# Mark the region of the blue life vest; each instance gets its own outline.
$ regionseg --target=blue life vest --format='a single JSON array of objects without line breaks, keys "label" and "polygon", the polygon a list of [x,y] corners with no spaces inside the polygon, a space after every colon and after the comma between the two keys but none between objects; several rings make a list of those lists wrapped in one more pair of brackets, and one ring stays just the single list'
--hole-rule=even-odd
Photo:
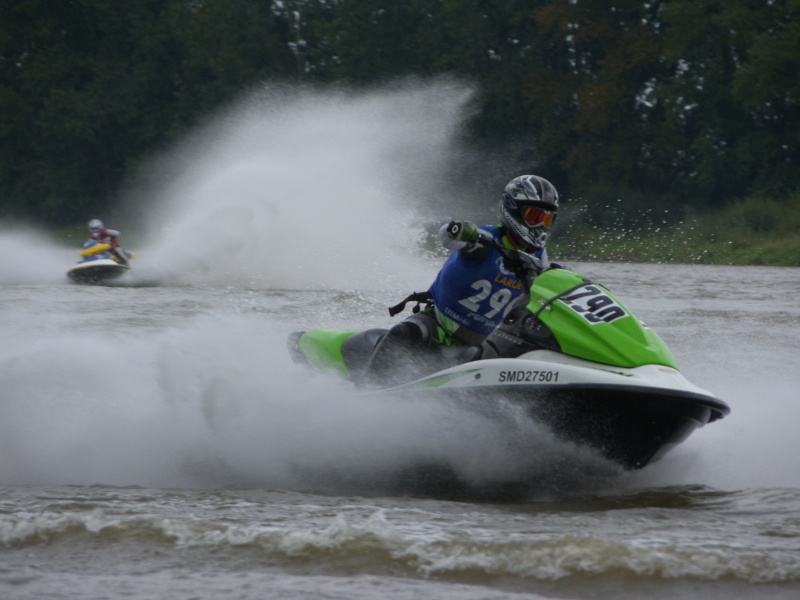
[{"label": "blue life vest", "polygon": [[[505,268],[502,257],[496,249],[492,249],[482,257],[474,259],[466,258],[458,251],[453,251],[444,264],[429,289],[440,323],[449,334],[453,334],[455,329],[460,326],[480,335],[485,336],[492,332],[501,322],[513,301],[523,293],[523,284],[514,273]],[[499,241],[502,236],[499,226],[483,226],[479,228]],[[534,251],[535,256],[541,257],[543,250]],[[455,323],[449,325],[448,319]]]}]

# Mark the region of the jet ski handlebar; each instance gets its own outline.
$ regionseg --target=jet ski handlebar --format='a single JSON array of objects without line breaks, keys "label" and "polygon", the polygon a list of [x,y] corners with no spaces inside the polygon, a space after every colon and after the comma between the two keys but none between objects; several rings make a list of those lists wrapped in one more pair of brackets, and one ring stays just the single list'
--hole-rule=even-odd
[{"label": "jet ski handlebar", "polygon": [[500,253],[504,260],[504,266],[513,272],[526,283],[526,289],[530,288],[534,278],[538,275],[542,267],[538,264],[533,256],[520,250],[508,247],[485,232],[478,230],[478,238],[476,243],[485,246],[494,248]]}]

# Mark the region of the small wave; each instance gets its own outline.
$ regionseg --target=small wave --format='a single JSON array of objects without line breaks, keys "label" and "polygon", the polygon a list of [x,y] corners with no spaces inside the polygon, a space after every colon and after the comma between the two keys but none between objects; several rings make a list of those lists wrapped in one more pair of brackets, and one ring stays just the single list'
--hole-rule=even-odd
[{"label": "small wave", "polygon": [[86,515],[41,516],[30,514],[18,514],[13,520],[6,517],[0,518],[0,544],[15,549],[40,546],[55,546],[66,542],[75,543],[90,541],[94,544],[111,545],[123,540],[135,540],[145,543],[154,543],[175,544],[176,538],[163,525],[151,519],[139,517],[133,518],[109,518],[104,516],[101,511],[94,511]]},{"label": "small wave", "polygon": [[[750,583],[800,583],[800,555],[796,550],[800,531],[796,523],[793,536],[774,536],[769,531],[777,525],[764,526],[747,539],[702,536],[700,524],[672,519],[644,537],[641,533],[644,517],[631,515],[638,533],[634,535],[609,530],[600,532],[581,526],[582,518],[576,513],[572,531],[567,531],[563,515],[540,514],[536,530],[529,526],[502,535],[466,518],[445,527],[421,521],[412,526],[381,509],[348,511],[341,508],[324,520],[309,513],[310,525],[288,527],[281,520],[240,522],[189,516],[158,517],[106,515],[101,509],[82,514],[54,515],[18,514],[0,516],[0,542],[8,549],[52,548],[69,547],[71,551],[104,553],[133,545],[143,551],[160,549],[161,553],[203,555],[218,561],[233,552],[239,560],[248,559],[258,563],[333,573],[354,568],[363,573],[400,573],[407,576],[466,581],[493,579],[530,580],[545,582],[580,580],[586,577],[631,578],[635,580],[684,580],[707,581],[733,580]],[[687,529],[685,536],[674,532]]]}]

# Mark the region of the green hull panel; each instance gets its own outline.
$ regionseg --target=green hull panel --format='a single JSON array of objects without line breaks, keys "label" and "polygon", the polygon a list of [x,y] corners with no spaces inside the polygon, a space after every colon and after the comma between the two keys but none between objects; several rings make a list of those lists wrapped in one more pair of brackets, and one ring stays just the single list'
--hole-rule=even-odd
[{"label": "green hull panel", "polygon": [[301,336],[298,342],[298,348],[310,365],[321,371],[335,370],[342,375],[349,378],[349,373],[342,355],[342,346],[345,341],[357,332],[325,328],[319,328],[308,331]]},{"label": "green hull panel", "polygon": [[563,352],[569,355],[600,363],[630,368],[647,364],[659,364],[678,369],[677,362],[672,353],[658,335],[640,321],[604,287],[566,269],[551,269],[536,278],[532,287],[528,310],[535,314],[554,332]]}]

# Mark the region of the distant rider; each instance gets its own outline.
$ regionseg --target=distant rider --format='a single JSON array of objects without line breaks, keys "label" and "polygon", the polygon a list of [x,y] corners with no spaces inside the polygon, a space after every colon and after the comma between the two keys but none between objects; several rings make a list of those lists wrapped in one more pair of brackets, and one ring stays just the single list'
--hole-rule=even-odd
[{"label": "distant rider", "polygon": [[531,256],[537,275],[550,267],[545,246],[556,217],[558,208],[558,192],[549,181],[537,175],[523,175],[511,180],[504,189],[501,201],[501,224],[478,226],[468,221],[452,221],[440,227],[439,238],[443,245],[452,251],[426,293],[413,294],[389,312],[397,315],[410,300],[428,304],[421,310],[415,305],[415,313],[389,330],[376,347],[363,374],[365,380],[385,384],[394,384],[408,379],[408,369],[424,368],[429,372],[434,353],[425,352],[426,347],[465,345],[479,345],[502,321],[508,308],[523,292],[523,283],[506,265],[497,249],[479,244],[479,230],[511,249],[521,250]]},{"label": "distant rider", "polygon": [[87,257],[93,256],[98,258],[102,255],[94,253],[89,249],[99,244],[107,244],[109,247],[110,258],[124,265],[128,264],[130,260],[134,257],[133,253],[124,250],[119,245],[119,240],[120,232],[112,229],[106,228],[103,222],[98,219],[93,219],[88,222],[88,228],[90,233],[89,238],[83,245],[82,256]]},{"label": "distant rider", "polygon": [[120,232],[116,230],[106,228],[103,222],[98,219],[93,219],[88,222],[88,227],[90,234],[89,239],[95,242],[109,244],[113,251],[118,245],[118,239]]}]

